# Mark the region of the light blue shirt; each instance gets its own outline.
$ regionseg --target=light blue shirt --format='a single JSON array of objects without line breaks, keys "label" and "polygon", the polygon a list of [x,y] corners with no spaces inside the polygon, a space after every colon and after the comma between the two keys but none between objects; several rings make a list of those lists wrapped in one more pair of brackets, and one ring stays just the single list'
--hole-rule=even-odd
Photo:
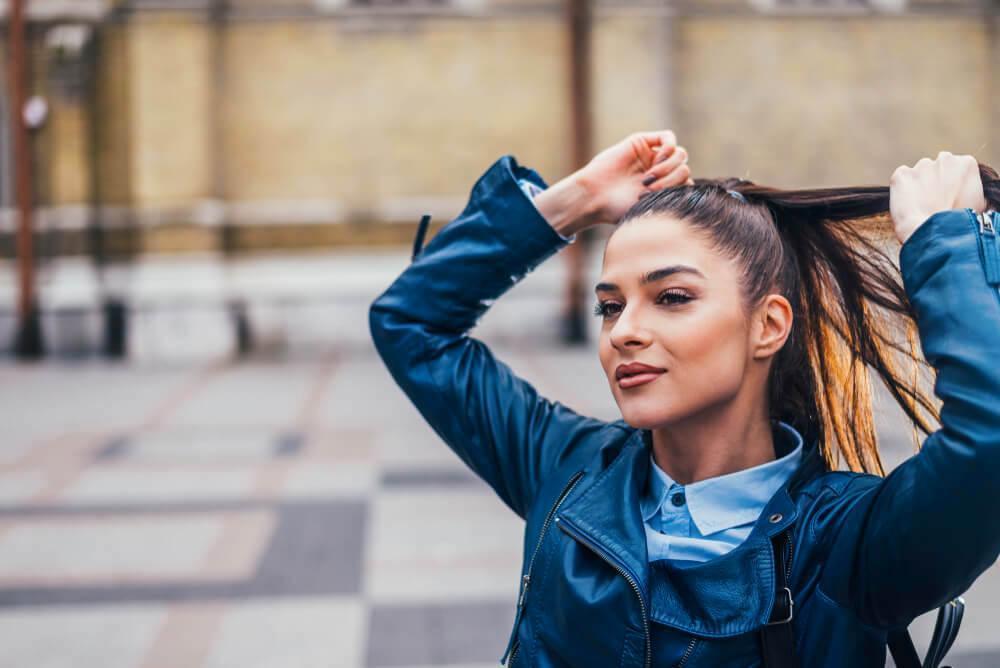
[{"label": "light blue shirt", "polygon": [[775,438],[784,438],[785,447],[781,448],[781,442],[776,443],[778,452],[785,452],[792,443],[792,450],[779,458],[754,467],[684,485],[677,483],[656,464],[650,451],[650,473],[646,490],[639,503],[645,524],[648,558],[650,562],[665,559],[703,562],[727,553],[744,541],[767,503],[798,467],[800,462],[803,440],[798,431],[785,422],[775,420]]},{"label": "light blue shirt", "polygon": [[[523,179],[519,179],[518,184],[528,197],[529,199],[533,199],[536,195],[544,190],[530,181]],[[576,238],[576,233],[569,237],[567,237],[555,230],[554,230],[559,237],[568,242],[573,242]]]}]

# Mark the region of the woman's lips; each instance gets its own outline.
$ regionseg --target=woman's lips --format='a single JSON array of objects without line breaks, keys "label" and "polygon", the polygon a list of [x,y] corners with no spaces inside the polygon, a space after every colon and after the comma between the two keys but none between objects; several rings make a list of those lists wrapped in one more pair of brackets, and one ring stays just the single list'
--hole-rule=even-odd
[{"label": "woman's lips", "polygon": [[644,372],[639,374],[621,377],[618,381],[619,386],[625,389],[645,384],[654,381],[664,373],[664,371],[660,371],[658,372]]}]

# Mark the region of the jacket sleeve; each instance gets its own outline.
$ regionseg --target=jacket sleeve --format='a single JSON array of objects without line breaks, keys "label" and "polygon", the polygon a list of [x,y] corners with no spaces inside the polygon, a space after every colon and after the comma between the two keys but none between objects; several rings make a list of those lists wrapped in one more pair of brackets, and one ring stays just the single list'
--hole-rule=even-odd
[{"label": "jacket sleeve", "polygon": [[561,235],[543,218],[522,188],[525,181],[544,189],[545,183],[535,171],[518,165],[513,155],[498,159],[474,185],[468,204],[461,214],[442,228],[395,281],[371,305],[368,318],[375,346],[391,375],[434,430],[480,478],[484,479],[517,514],[524,517],[544,477],[566,457],[592,443],[610,423],[579,415],[561,403],[548,400],[493,355],[487,345],[467,334],[492,303],[533,269],[572,240]]},{"label": "jacket sleeve", "polygon": [[988,227],[983,227],[971,209],[938,212],[910,235],[899,252],[904,286],[914,308],[923,354],[937,371],[934,392],[941,400],[941,427],[926,438],[920,450],[875,485],[860,484],[858,497],[846,511],[825,569],[821,587],[836,600],[853,608],[864,621],[883,628],[897,627],[963,593],[1000,554],[1000,292],[1000,260],[995,233]]}]

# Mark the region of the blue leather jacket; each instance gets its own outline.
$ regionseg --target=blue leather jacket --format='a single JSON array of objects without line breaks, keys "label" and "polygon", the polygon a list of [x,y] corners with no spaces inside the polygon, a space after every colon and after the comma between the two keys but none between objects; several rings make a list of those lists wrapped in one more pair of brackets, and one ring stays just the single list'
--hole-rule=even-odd
[{"label": "blue leather jacket", "polygon": [[546,187],[540,176],[508,155],[495,162],[475,184],[466,208],[438,234],[369,309],[374,344],[393,377],[436,432],[526,522],[521,589],[505,659],[512,666],[622,667],[673,666],[747,667],[761,665],[758,631],[775,603],[775,559],[770,539],[788,531],[794,636],[803,667],[884,666],[888,631],[964,592],[1000,553],[1000,387],[1000,254],[993,228],[968,209],[938,212],[917,229],[901,248],[900,263],[905,289],[915,309],[923,353],[937,371],[935,392],[942,401],[942,426],[925,440],[922,450],[884,477],[826,469],[810,436],[798,471],[771,499],[745,542],[721,558],[683,567],[647,561],[639,498],[648,473],[648,439],[621,420],[604,423],[544,397],[468,333],[496,298],[567,243],[548,224],[517,184],[519,177]]}]

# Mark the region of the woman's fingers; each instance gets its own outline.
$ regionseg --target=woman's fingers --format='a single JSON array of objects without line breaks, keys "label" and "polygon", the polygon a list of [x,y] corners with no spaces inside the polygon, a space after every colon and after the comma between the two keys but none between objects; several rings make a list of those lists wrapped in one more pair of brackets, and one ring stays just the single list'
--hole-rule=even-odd
[{"label": "woman's fingers", "polygon": [[676,137],[673,131],[667,130],[660,131],[636,132],[627,137],[626,142],[631,148],[631,158],[635,159],[633,166],[638,165],[639,169],[646,170],[666,158],[676,147]]},{"label": "woman's fingers", "polygon": [[687,166],[688,156],[686,149],[679,145],[671,154],[661,161],[655,164],[646,172],[642,181],[643,185],[649,187],[655,184],[659,187],[664,187],[685,183],[692,174]]},{"label": "woman's fingers", "polygon": [[664,177],[648,183],[642,184],[651,191],[657,191],[666,188],[681,185],[694,185],[688,165],[683,164]]},{"label": "woman's fingers", "polygon": [[690,169],[687,164],[683,164],[664,178],[657,181],[652,185],[663,188],[684,184],[689,180],[691,173]]},{"label": "woman's fingers", "polygon": [[672,144],[665,144],[658,149],[654,156],[651,167],[660,163],[667,159],[676,151],[677,147]]},{"label": "woman's fingers", "polygon": [[677,141],[675,133],[670,130],[660,130],[656,131],[639,132],[638,135],[641,140],[652,147],[676,146]]},{"label": "woman's fingers", "polygon": [[901,165],[894,171],[890,180],[890,212],[898,239],[902,243],[934,213],[953,209],[970,208],[976,211],[984,211],[987,205],[977,160],[972,155],[956,155],[942,150],[935,159],[922,158],[912,167]]}]

